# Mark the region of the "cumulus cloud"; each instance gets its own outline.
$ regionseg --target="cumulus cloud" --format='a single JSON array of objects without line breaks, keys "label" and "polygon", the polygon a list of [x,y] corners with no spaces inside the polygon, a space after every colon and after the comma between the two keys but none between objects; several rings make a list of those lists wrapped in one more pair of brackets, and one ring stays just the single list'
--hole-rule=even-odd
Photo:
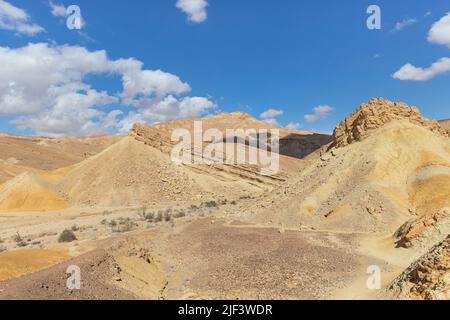
[{"label": "cumulus cloud", "polygon": [[[431,64],[428,68],[417,67],[409,63],[404,65],[392,75],[392,77],[399,80],[420,81],[427,81],[439,75],[450,72],[450,58],[444,57]],[[442,17],[439,21],[435,22],[429,32],[427,40],[432,43],[442,44],[448,46],[450,49],[450,12],[446,16]]]},{"label": "cumulus cloud", "polygon": [[302,124],[297,122],[290,122],[286,127],[286,129],[293,130],[298,130],[302,128]]},{"label": "cumulus cloud", "polygon": [[49,1],[49,5],[51,10],[51,14],[56,17],[66,17],[67,13],[67,8],[62,4],[57,4],[52,1]]},{"label": "cumulus cloud", "polygon": [[432,28],[430,30],[427,38],[429,42],[448,46],[450,49],[450,12],[445,16],[440,19],[440,20],[433,24]]},{"label": "cumulus cloud", "polygon": [[437,62],[433,63],[430,67],[426,68],[415,67],[414,65],[410,64],[405,65],[399,70],[393,74],[393,78],[400,80],[425,81],[433,78],[438,75],[450,72],[450,58],[440,58]]},{"label": "cumulus cloud", "polygon": [[313,110],[313,114],[308,114],[304,116],[305,121],[309,123],[314,123],[320,120],[327,118],[328,116],[334,109],[333,107],[326,105],[322,105],[315,107]]},{"label": "cumulus cloud", "polygon": [[284,114],[284,111],[282,110],[272,109],[268,109],[259,116],[263,119],[275,118]]},{"label": "cumulus cloud", "polygon": [[139,106],[138,112],[132,112],[118,124],[118,130],[120,133],[124,133],[128,132],[134,123],[152,123],[152,124],[170,121],[182,118],[201,117],[208,114],[218,106],[215,103],[204,97],[185,97],[180,99],[173,96],[173,95],[169,95],[158,101],[151,101],[146,105]]},{"label": "cumulus cloud", "polygon": [[[124,132],[135,122],[155,123],[179,118],[200,116],[215,108],[215,104],[205,97],[179,97],[190,91],[190,86],[175,75],[159,70],[146,70],[141,61],[132,58],[128,59],[110,60],[105,50],[91,51],[79,46],[51,46],[46,43],[38,43],[15,49],[0,46],[0,64],[2,68],[0,75],[0,115],[16,116],[12,123],[23,129],[30,129],[39,134],[48,135],[84,135],[111,132]],[[114,95],[94,89],[85,80],[89,75],[106,76],[111,74],[120,76],[122,83],[122,90]],[[123,115],[122,106],[130,106],[136,109],[132,112]],[[110,112],[103,111],[106,107],[110,107]]]},{"label": "cumulus cloud", "polygon": [[417,23],[419,21],[415,18],[410,18],[397,22],[394,28],[395,31],[401,31],[408,27],[409,27]]},{"label": "cumulus cloud", "polygon": [[3,0],[0,0],[0,29],[11,31],[24,35],[32,36],[45,31],[45,29],[40,26],[36,24],[31,22],[31,18],[26,11],[20,8],[14,6],[8,2]]},{"label": "cumulus cloud", "polygon": [[209,4],[206,0],[178,0],[176,4],[177,9],[178,8],[188,15],[188,20],[195,23],[199,23],[204,22],[207,18],[207,14],[206,9]]},{"label": "cumulus cloud", "polygon": [[284,112],[285,111],[281,110],[270,108],[262,113],[260,116],[263,121],[271,125],[276,126],[281,126],[276,118],[284,114]]}]

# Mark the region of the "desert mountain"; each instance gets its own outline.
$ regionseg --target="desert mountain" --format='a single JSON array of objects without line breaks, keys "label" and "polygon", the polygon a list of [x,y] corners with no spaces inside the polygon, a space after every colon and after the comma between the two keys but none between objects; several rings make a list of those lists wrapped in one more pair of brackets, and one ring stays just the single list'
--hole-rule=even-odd
[{"label": "desert mountain", "polygon": [[[203,131],[213,128],[218,129],[224,133],[227,129],[253,129],[258,130],[262,129],[271,130],[275,129],[279,130],[280,138],[280,154],[292,157],[303,158],[331,141],[330,135],[313,132],[294,130],[290,130],[280,127],[271,125],[263,121],[258,120],[243,112],[234,112],[230,113],[222,113],[202,119]],[[156,125],[154,128],[160,131],[168,133],[170,138],[171,133],[174,129],[181,128],[186,129],[192,132],[194,128],[194,122],[200,119],[184,119]]]},{"label": "desert mountain", "polygon": [[[47,183],[45,192],[53,194],[56,189],[59,197],[72,206],[124,207],[183,202],[189,201],[193,202],[213,199],[246,197],[251,194],[255,195],[287,180],[292,172],[297,172],[302,165],[296,158],[281,156],[280,160],[282,168],[278,174],[270,177],[262,175],[259,167],[244,165],[190,165],[178,166],[171,161],[170,152],[175,144],[170,140],[172,130],[179,128],[193,129],[194,121],[201,121],[205,130],[216,127],[220,130],[239,128],[246,129],[276,128],[242,113],[221,114],[204,119],[185,119],[155,126],[135,125],[128,137],[68,138],[61,139],[31,138],[4,136],[2,142],[12,151],[3,150],[9,157],[9,162],[4,161],[5,179],[26,171]],[[287,130],[280,128],[282,137],[295,135],[298,142],[306,141],[301,153],[305,156],[321,146],[329,140],[329,136]],[[17,187],[15,182],[2,191],[23,193],[27,190],[41,190],[46,187],[41,184],[29,188]],[[16,210],[29,208],[21,205]],[[18,163],[28,166],[21,169]],[[7,204],[8,208],[13,209],[12,204]]]},{"label": "desert mountain", "polygon": [[119,137],[103,136],[80,138],[72,137],[62,138],[29,137],[0,134],[0,183],[12,178],[18,174],[29,171],[37,173],[46,170],[51,170],[75,164],[103,150],[120,139]]},{"label": "desert mountain", "polygon": [[261,192],[263,188],[226,175],[218,175],[214,176],[203,173],[198,173],[183,166],[179,166],[172,162],[169,155],[130,136],[126,137],[97,155],[76,165],[57,185],[58,191],[73,205],[87,206],[120,207],[175,203],[180,202],[210,200],[220,195],[241,196]]},{"label": "desert mountain", "polygon": [[[427,214],[435,213],[450,206],[450,147],[448,134],[436,122],[427,120],[421,116],[417,108],[380,99],[372,99],[343,121],[334,131],[332,145],[322,150],[321,158],[304,170],[294,183],[285,189],[286,202],[279,204],[269,205],[267,209],[263,209],[260,217],[261,221],[277,221],[287,227],[298,227],[302,225],[309,225],[317,228],[356,232],[380,232],[393,234],[405,221]],[[285,197],[281,192],[277,192],[276,197]],[[273,212],[284,212],[277,216]],[[281,207],[287,208],[281,211]]]},{"label": "desert mountain", "polygon": [[[221,130],[237,128],[269,128],[275,128],[241,113],[219,114],[219,115],[204,119],[186,119],[153,126],[135,125],[128,136],[97,155],[78,164],[58,182],[56,187],[64,199],[74,206],[101,206],[105,207],[122,206],[136,206],[168,203],[191,202],[225,198],[232,199],[261,193],[272,185],[281,183],[288,178],[290,170],[296,171],[300,167],[296,159],[285,157],[281,159],[283,170],[279,174],[272,177],[262,176],[257,167],[241,165],[177,165],[171,161],[171,151],[175,143],[171,141],[172,130],[182,128],[193,130],[194,121],[202,121],[203,129],[214,128]],[[294,133],[284,129],[283,136]],[[309,136],[309,133],[295,132],[299,135]],[[321,135],[317,143],[325,137]]]}]

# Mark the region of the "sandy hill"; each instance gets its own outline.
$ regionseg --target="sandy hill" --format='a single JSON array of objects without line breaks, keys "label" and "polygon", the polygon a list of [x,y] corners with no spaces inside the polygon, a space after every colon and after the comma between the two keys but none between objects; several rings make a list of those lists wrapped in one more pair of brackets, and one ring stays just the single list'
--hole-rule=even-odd
[{"label": "sandy hill", "polygon": [[103,150],[120,139],[120,137],[101,136],[81,138],[72,137],[62,138],[28,137],[0,134],[0,183],[1,183],[21,173],[28,171],[37,172],[41,170],[51,170],[75,164]]},{"label": "sandy hill", "polygon": [[295,130],[290,130],[280,127],[271,125],[265,122],[258,120],[243,112],[233,112],[231,113],[222,113],[202,119],[184,119],[165,123],[153,126],[156,129],[171,134],[174,129],[181,128],[187,129],[193,131],[195,121],[201,121],[204,132],[209,129],[213,128],[218,129],[225,133],[226,129],[253,129],[257,130],[264,129],[270,130],[275,129],[279,130],[280,138],[280,154],[288,156],[302,158],[308,155],[331,141],[330,135],[320,133]]},{"label": "sandy hill", "polygon": [[123,207],[186,202],[204,201],[225,196],[229,199],[237,197],[261,192],[263,188],[223,173],[208,174],[204,172],[197,172],[186,167],[177,165],[172,162],[169,155],[130,136],[126,137],[97,155],[78,164],[57,184],[57,188],[62,196],[72,205],[82,206]]},{"label": "sandy hill", "polygon": [[4,160],[0,159],[0,184],[13,178],[18,175],[22,173],[28,172],[33,173],[39,173],[44,172],[41,170],[32,168],[16,164],[17,161],[14,159]]},{"label": "sandy hill", "polygon": [[27,173],[23,173],[8,181],[2,185],[0,185],[0,211],[46,211],[63,209],[68,207],[68,205],[64,200],[60,198],[56,192],[52,190],[52,186],[44,180],[39,177],[39,176]]},{"label": "sandy hill", "polygon": [[[137,124],[133,127],[128,136],[100,153],[74,166],[57,184],[57,188],[62,197],[74,206],[100,206],[104,207],[125,206],[136,206],[157,204],[202,201],[220,198],[234,199],[249,195],[255,195],[284,183],[293,172],[298,172],[304,163],[295,158],[281,156],[282,171],[272,176],[267,176],[261,173],[261,168],[257,166],[216,164],[212,165],[177,165],[170,159],[172,148],[177,143],[170,141],[173,129],[183,128],[193,131],[194,121],[202,121],[203,129],[216,128],[223,131],[237,128],[248,129],[275,128],[243,113],[222,114],[204,119],[187,119],[151,126]],[[308,153],[318,148],[329,138],[325,135],[315,135],[310,133],[289,131],[281,128],[283,136],[295,134],[316,139],[308,144]],[[245,146],[247,151],[250,146]]]},{"label": "sandy hill", "polygon": [[[54,194],[55,189],[58,194],[57,198],[72,206],[123,207],[185,202],[192,202],[223,198],[235,198],[258,194],[273,187],[282,184],[290,177],[292,172],[297,172],[303,165],[298,159],[282,156],[280,160],[282,168],[279,173],[273,176],[263,176],[259,166],[239,165],[190,165],[178,166],[171,161],[170,154],[174,144],[170,138],[173,128],[187,128],[192,130],[194,121],[203,121],[204,130],[215,127],[224,131],[229,128],[257,129],[266,128],[276,128],[242,113],[223,114],[204,119],[185,119],[155,126],[135,125],[126,138],[111,137],[65,138],[58,139],[22,137],[3,135],[0,140],[8,150],[1,150],[10,158],[1,161],[0,172],[5,181],[23,172],[30,172],[25,182],[22,176],[12,181],[5,190],[31,196],[38,193]],[[329,136],[290,131],[281,129],[282,136],[295,134],[311,138],[303,152],[309,154],[329,140]],[[31,205],[23,205],[18,202],[12,202],[4,205],[4,209],[17,210],[37,210]],[[44,210],[62,207],[51,205]]]},{"label": "sandy hill", "polygon": [[[450,206],[450,139],[437,123],[423,118],[417,108],[412,108],[404,104],[391,102],[381,99],[372,99],[341,123],[335,130],[331,147],[323,150],[321,158],[301,173],[297,181],[290,186],[286,197],[280,193],[274,196],[285,197],[285,201],[263,210],[260,218],[264,221],[278,221],[286,226],[297,227],[301,225],[312,225],[318,228],[357,232],[394,232],[406,221],[428,213],[433,213]],[[283,214],[274,217],[273,212],[281,212],[273,207],[284,207]]]}]

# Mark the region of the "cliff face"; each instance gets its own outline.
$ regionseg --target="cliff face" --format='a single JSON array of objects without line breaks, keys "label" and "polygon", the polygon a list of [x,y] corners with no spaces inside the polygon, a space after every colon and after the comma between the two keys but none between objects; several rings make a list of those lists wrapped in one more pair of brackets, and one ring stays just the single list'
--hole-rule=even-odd
[{"label": "cliff face", "polygon": [[336,127],[333,134],[334,142],[332,147],[343,147],[356,141],[362,140],[370,131],[381,127],[390,122],[397,120],[405,120],[446,136],[450,136],[450,131],[441,127],[438,122],[429,120],[423,117],[417,107],[411,107],[404,103],[393,102],[380,98],[376,98],[368,101],[368,103],[362,104],[359,108]]}]

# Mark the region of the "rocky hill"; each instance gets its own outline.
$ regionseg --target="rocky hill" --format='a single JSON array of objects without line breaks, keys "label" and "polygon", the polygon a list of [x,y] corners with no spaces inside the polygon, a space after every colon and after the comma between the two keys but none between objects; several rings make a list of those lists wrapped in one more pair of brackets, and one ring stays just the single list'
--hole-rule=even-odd
[{"label": "rocky hill", "polygon": [[423,117],[417,107],[411,107],[404,103],[394,102],[379,98],[368,100],[368,103],[362,104],[359,108],[336,127],[333,133],[333,147],[343,147],[356,141],[360,141],[366,137],[371,131],[381,127],[390,122],[401,120],[405,120],[411,123],[441,134],[446,137],[450,137],[450,131],[441,127],[438,122],[429,120]]}]

